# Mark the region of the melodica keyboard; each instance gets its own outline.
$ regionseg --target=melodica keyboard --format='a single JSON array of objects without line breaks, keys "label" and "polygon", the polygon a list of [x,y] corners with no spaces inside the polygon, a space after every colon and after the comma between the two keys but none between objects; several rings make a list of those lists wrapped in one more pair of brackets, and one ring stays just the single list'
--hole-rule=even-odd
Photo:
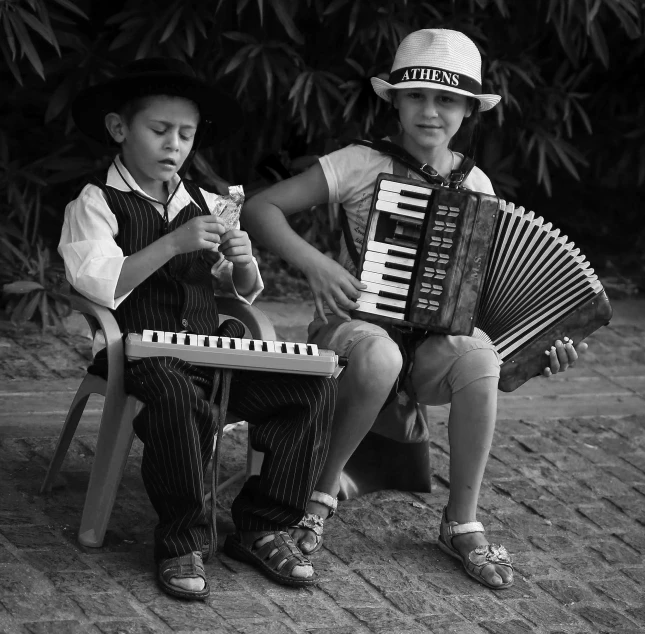
[{"label": "melodica keyboard", "polygon": [[250,339],[144,330],[142,334],[129,333],[125,341],[125,354],[131,361],[153,356],[171,356],[198,365],[244,370],[275,372],[291,374],[306,374],[329,377],[336,376],[344,364],[344,359],[340,359],[333,351],[320,349],[316,345],[312,344],[278,341],[266,341]]}]

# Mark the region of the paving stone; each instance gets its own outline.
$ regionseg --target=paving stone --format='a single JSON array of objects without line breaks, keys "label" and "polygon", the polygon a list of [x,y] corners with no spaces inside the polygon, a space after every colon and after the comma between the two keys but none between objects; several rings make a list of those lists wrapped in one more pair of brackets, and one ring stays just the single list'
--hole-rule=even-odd
[{"label": "paving stone", "polygon": [[641,568],[622,568],[621,572],[634,581],[640,585],[645,586],[645,569]]},{"label": "paving stone", "polygon": [[521,435],[513,436],[513,439],[519,443],[524,449],[535,454],[542,454],[542,455],[559,452],[561,448],[557,442],[543,435],[539,435]]},{"label": "paving stone", "polygon": [[589,504],[596,501],[597,497],[591,494],[589,490],[581,485],[566,483],[551,483],[546,485],[547,490],[563,502],[569,506],[583,504]]},{"label": "paving stone", "polygon": [[537,547],[546,552],[557,552],[570,551],[574,546],[573,542],[566,535],[562,534],[560,535],[536,536],[529,536],[530,542]]},{"label": "paving stone", "polygon": [[413,550],[400,551],[396,551],[392,553],[394,560],[408,573],[414,575],[418,575],[426,573],[445,572],[458,572],[461,568],[461,563],[454,558],[447,555],[435,544],[425,544],[421,547]]},{"label": "paving stone", "polygon": [[95,627],[103,634],[160,634],[163,630],[150,624],[138,621],[99,621],[95,623]]},{"label": "paving stone", "polygon": [[537,577],[550,577],[560,574],[561,570],[556,561],[544,553],[535,550],[534,552],[524,554],[518,558],[514,558],[513,564],[517,583],[517,576],[529,579],[533,579]]},{"label": "paving stone", "polygon": [[624,525],[625,515],[616,510],[611,510],[603,506],[598,505],[596,506],[581,505],[576,508],[583,516],[601,528],[611,531],[615,531],[619,528]]},{"label": "paving stone", "polygon": [[62,547],[64,543],[60,536],[55,533],[47,526],[1,526],[0,531],[16,548],[23,549],[41,549],[45,547]]},{"label": "paving stone", "polygon": [[0,564],[9,563],[15,563],[17,560],[15,556],[4,546],[0,543]]},{"label": "paving stone", "polygon": [[64,621],[42,621],[38,622],[24,623],[23,626],[30,634],[86,634],[97,631],[92,625],[74,620],[68,620]]},{"label": "paving stone", "polygon": [[118,580],[118,584],[124,588],[140,602],[146,604],[158,599],[165,598],[167,595],[158,587],[155,576],[156,575],[150,574],[143,576],[123,577]]},{"label": "paving stone", "polygon": [[382,591],[388,590],[393,591],[411,591],[419,589],[419,584],[415,577],[409,574],[401,568],[394,566],[382,566],[376,567],[362,568],[356,572],[376,588]]},{"label": "paving stone", "polygon": [[125,597],[106,593],[100,594],[74,596],[73,600],[77,603],[88,618],[111,617],[119,618],[128,617],[135,617],[139,614],[132,606]]},{"label": "paving stone", "polygon": [[412,621],[402,618],[393,611],[388,609],[380,608],[374,608],[352,607],[347,610],[352,613],[357,619],[366,624],[369,629],[376,634],[392,634],[393,632],[402,633],[421,632],[426,630]]},{"label": "paving stone", "polygon": [[573,518],[573,513],[570,508],[557,500],[543,495],[541,498],[535,500],[523,501],[522,502],[525,506],[538,515],[551,521],[559,519]]},{"label": "paving stone", "polygon": [[587,552],[567,552],[554,555],[554,557],[563,569],[571,574],[585,578],[590,575],[596,576],[599,574],[606,574],[608,568],[602,559],[592,553],[592,550]]},{"label": "paving stone", "polygon": [[570,539],[574,540],[580,537],[587,538],[585,541],[596,538],[603,533],[598,527],[587,520],[583,518],[564,519],[558,518],[553,521],[553,526],[564,531]]},{"label": "paving stone", "polygon": [[405,614],[415,617],[420,615],[439,614],[444,614],[450,611],[447,607],[445,601],[440,597],[427,592],[415,591],[391,592],[385,591],[384,595],[395,607]]},{"label": "paving stone", "polygon": [[463,571],[458,574],[425,574],[419,576],[419,582],[424,585],[433,592],[442,597],[457,595],[476,596],[485,596],[490,597],[490,591],[486,587],[472,579]]},{"label": "paving stone", "polygon": [[543,454],[545,459],[556,467],[559,472],[566,473],[578,473],[590,468],[590,463],[587,458],[570,450],[565,452],[559,451],[548,452]]},{"label": "paving stone", "polygon": [[611,564],[635,564],[642,563],[642,557],[630,548],[621,543],[617,540],[599,540],[589,544],[589,547],[600,554],[604,560]]},{"label": "paving stone", "polygon": [[645,624],[645,606],[641,606],[634,608],[630,608],[626,610],[627,614],[636,621]]},{"label": "paving stone", "polygon": [[484,597],[450,597],[446,599],[446,603],[452,607],[454,611],[469,621],[475,623],[482,620],[486,621],[491,620],[506,620],[511,619],[515,616],[514,612],[505,605],[494,598]]},{"label": "paving stone", "polygon": [[563,605],[571,606],[577,603],[589,601],[593,601],[593,595],[590,591],[578,584],[569,580],[556,579],[552,580],[546,580],[536,581],[537,585],[553,597]]},{"label": "paving stone", "polygon": [[283,611],[296,623],[305,624],[310,627],[315,626],[319,627],[343,624],[343,617],[339,616],[340,612],[330,609],[330,607],[321,601],[310,597],[308,601],[304,601],[294,593],[287,594],[274,591],[269,591],[268,595],[274,603],[278,604]]},{"label": "paving stone", "polygon": [[189,630],[205,630],[212,634],[227,634],[231,631],[220,616],[216,614],[214,610],[201,602],[193,601],[189,603],[176,601],[169,599],[160,599],[148,605],[149,609],[153,612],[174,631]]},{"label": "paving stone", "polygon": [[52,548],[48,550],[32,551],[25,552],[23,555],[30,564],[36,568],[45,572],[52,571],[87,571],[89,568],[77,555],[72,549],[58,547],[60,548]]},{"label": "paving stone", "polygon": [[479,624],[485,631],[491,634],[528,634],[536,631],[527,623],[518,619],[511,620],[501,623],[490,621],[480,621]]},{"label": "paving stone", "polygon": [[484,634],[484,630],[474,623],[466,621],[461,617],[455,614],[444,615],[438,615],[422,617],[416,619],[425,626],[428,630],[434,634]]},{"label": "paving stone", "polygon": [[599,593],[608,597],[613,601],[624,606],[640,606],[643,602],[643,593],[641,588],[634,586],[634,583],[624,577],[615,577],[605,578],[598,580],[590,580],[589,583]]},{"label": "paving stone", "polygon": [[24,596],[7,596],[0,598],[0,601],[9,614],[14,618],[22,621],[47,619],[54,615],[61,620],[74,620],[80,615],[80,611],[77,606],[66,597],[55,596],[39,595],[37,602],[32,595],[28,594]]},{"label": "paving stone", "polygon": [[520,600],[517,604],[517,611],[524,618],[538,627],[550,627],[564,625],[573,625],[578,623],[578,619],[567,611],[561,609],[558,605],[551,601],[541,600]]},{"label": "paving stone", "polygon": [[[283,622],[278,620],[246,620],[242,621],[235,621],[231,623],[234,630],[227,630],[230,631],[238,632],[241,634],[294,634],[294,629]],[[329,630],[323,629],[322,630],[316,629],[308,630],[308,632],[317,632],[321,633],[328,632],[336,632],[336,627]],[[345,634],[340,627],[337,634]]]},{"label": "paving stone", "polygon": [[336,603],[341,606],[379,605],[380,599],[371,592],[368,585],[358,578],[351,576],[338,576],[317,584],[323,591],[333,598]]},{"label": "paving stone", "polygon": [[27,566],[17,563],[14,564],[0,564],[0,597],[8,595],[39,593],[47,592],[52,588],[42,574]]},{"label": "paving stone", "polygon": [[606,628],[612,632],[616,632],[621,631],[627,628],[635,628],[635,623],[612,608],[601,608],[593,606],[583,606],[576,610],[579,615],[597,628]]},{"label": "paving stone", "polygon": [[255,618],[266,618],[274,616],[269,608],[265,604],[260,602],[257,597],[247,592],[241,592],[237,593],[229,592],[224,592],[212,593],[208,600],[208,605],[221,616],[226,619]]},{"label": "paving stone", "polygon": [[502,493],[511,497],[516,501],[522,501],[538,499],[544,493],[543,489],[524,479],[514,479],[516,480],[495,481],[492,483],[495,489]]},{"label": "paving stone", "polygon": [[46,575],[57,590],[64,594],[91,594],[103,592],[117,592],[119,587],[115,584],[110,582],[109,578],[98,575],[92,572],[57,572]]}]

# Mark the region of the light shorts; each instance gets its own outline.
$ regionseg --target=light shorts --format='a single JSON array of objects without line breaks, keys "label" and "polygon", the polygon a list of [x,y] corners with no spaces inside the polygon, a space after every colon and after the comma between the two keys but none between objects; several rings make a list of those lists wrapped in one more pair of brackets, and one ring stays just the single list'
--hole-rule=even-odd
[{"label": "light shorts", "polygon": [[[500,360],[494,346],[484,340],[469,336],[430,335],[416,347],[409,381],[404,381],[403,388],[416,402],[427,405],[443,405],[451,402],[452,395],[476,380],[486,377],[499,377]],[[316,344],[320,348],[333,350],[340,356],[345,356],[351,365],[351,354],[356,345],[368,337],[379,337],[391,339],[386,329],[376,324],[360,320],[345,321],[334,315],[327,315],[328,325],[317,319],[309,325],[309,342]]]}]

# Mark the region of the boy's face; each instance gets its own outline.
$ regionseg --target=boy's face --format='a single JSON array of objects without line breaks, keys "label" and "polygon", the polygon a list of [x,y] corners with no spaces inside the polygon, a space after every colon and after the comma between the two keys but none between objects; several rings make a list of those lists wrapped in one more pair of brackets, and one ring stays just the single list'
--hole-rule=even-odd
[{"label": "boy's face", "polygon": [[126,167],[142,189],[152,188],[168,181],[176,174],[186,159],[192,147],[199,120],[199,111],[194,103],[181,97],[163,96],[153,96],[145,99],[143,106],[128,122],[121,115],[114,115],[119,119],[114,127],[108,126],[113,137],[121,144],[122,156]]}]

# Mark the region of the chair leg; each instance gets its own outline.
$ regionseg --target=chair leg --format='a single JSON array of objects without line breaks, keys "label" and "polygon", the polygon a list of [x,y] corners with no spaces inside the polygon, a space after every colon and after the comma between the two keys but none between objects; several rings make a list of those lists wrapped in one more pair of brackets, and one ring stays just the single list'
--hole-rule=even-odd
[{"label": "chair leg", "polygon": [[81,545],[98,548],[102,545],[118,489],[131,447],[134,435],[132,422],[138,400],[131,396],[119,405],[104,407],[94,460],[91,472],[78,538]]},{"label": "chair leg", "polygon": [[39,493],[49,493],[64,461],[65,457],[85,408],[89,396],[93,393],[103,394],[105,390],[105,381],[91,374],[87,374],[78,389],[71,405],[59,436],[57,444],[46,475]]}]

